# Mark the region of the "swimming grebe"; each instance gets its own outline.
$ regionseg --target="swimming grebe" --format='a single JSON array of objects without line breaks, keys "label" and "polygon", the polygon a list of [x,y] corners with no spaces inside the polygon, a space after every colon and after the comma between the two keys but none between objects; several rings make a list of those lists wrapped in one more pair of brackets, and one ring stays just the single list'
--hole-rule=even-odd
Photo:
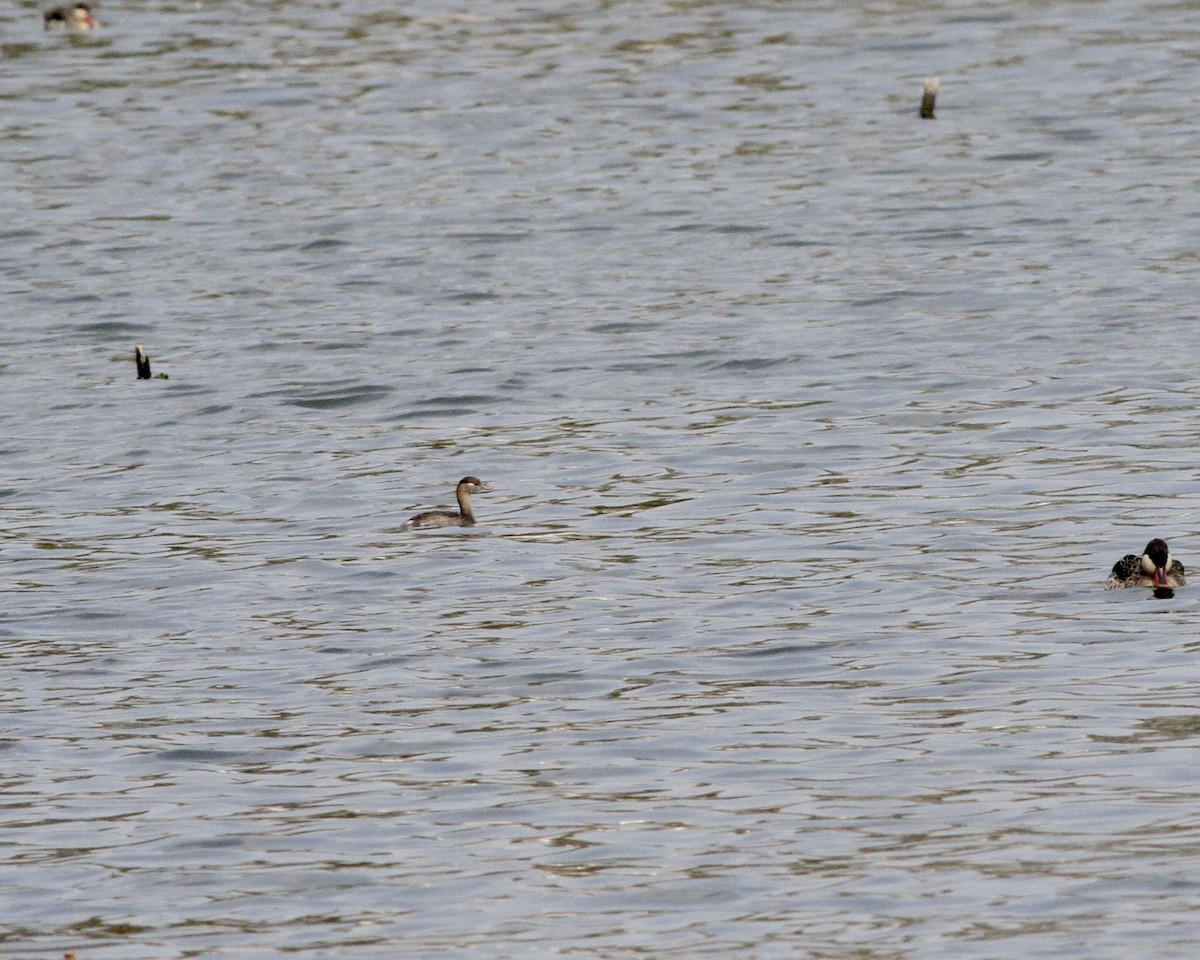
[{"label": "swimming grebe", "polygon": [[56,7],[44,13],[44,28],[48,30],[57,29],[67,29],[83,31],[99,28],[99,23],[92,14],[89,5],[82,3],[78,3],[71,7]]},{"label": "swimming grebe", "polygon": [[429,511],[415,515],[406,522],[407,526],[416,529],[425,529],[454,526],[473,527],[476,522],[471,506],[471,494],[490,490],[486,483],[473,476],[468,476],[460,480],[456,489],[456,497],[459,507],[459,512],[445,511]]},{"label": "swimming grebe", "polygon": [[1114,565],[1111,573],[1106,582],[1106,588],[1137,587],[1171,588],[1185,585],[1185,573],[1182,563],[1172,558],[1167,544],[1164,540],[1157,538],[1150,541],[1141,557],[1131,554],[1124,557]]}]

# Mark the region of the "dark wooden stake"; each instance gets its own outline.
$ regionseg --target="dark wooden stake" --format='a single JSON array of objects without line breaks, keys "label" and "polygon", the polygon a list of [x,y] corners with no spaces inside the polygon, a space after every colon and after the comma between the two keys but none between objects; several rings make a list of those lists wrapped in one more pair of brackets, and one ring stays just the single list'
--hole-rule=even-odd
[{"label": "dark wooden stake", "polygon": [[920,117],[924,119],[935,119],[935,103],[939,87],[939,78],[929,78],[925,83],[920,108]]}]

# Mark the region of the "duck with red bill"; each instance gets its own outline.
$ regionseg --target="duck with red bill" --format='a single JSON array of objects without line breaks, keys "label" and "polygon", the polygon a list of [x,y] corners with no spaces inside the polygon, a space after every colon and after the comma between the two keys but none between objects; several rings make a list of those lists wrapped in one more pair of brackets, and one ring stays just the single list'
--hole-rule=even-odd
[{"label": "duck with red bill", "polygon": [[1172,557],[1166,541],[1158,537],[1149,542],[1141,556],[1133,554],[1126,555],[1114,565],[1106,583],[1106,589],[1142,586],[1157,589],[1169,589],[1186,584],[1183,564]]},{"label": "duck with red bill", "polygon": [[89,6],[83,3],[78,3],[71,7],[57,7],[45,12],[43,16],[45,30],[52,30],[57,29],[68,30],[87,31],[99,27],[99,23],[93,15]]}]

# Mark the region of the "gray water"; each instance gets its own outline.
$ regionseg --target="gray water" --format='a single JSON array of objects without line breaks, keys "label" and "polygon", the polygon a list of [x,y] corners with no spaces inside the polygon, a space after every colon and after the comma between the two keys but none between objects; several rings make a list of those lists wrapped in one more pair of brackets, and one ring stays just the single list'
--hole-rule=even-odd
[{"label": "gray water", "polygon": [[[1114,560],[1163,535],[1184,564],[1200,563],[1200,499],[1195,491],[1200,31],[1190,4],[1103,2],[722,2],[493,0],[489,3],[108,2],[93,36],[45,35],[34,3],[0,11],[0,349],[3,727],[0,731],[0,955],[19,958],[364,958],[1193,958],[1200,947],[1200,796],[1194,587],[1165,600],[1101,587]],[[475,529],[417,533],[402,526],[414,511],[448,506],[461,475],[488,480]],[[936,121],[915,117],[925,77],[942,77]],[[135,342],[170,379],[134,380]]]}]

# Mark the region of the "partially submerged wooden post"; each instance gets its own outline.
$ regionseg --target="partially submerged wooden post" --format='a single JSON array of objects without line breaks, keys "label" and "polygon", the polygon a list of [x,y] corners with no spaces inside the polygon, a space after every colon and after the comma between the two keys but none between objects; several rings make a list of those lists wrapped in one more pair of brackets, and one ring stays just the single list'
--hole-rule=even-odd
[{"label": "partially submerged wooden post", "polygon": [[939,78],[935,77],[926,80],[924,87],[919,114],[922,119],[931,119],[935,118],[935,104],[936,98],[939,88]]},{"label": "partially submerged wooden post", "polygon": [[[135,363],[138,379],[152,379],[150,362],[149,358],[140,344],[135,347]],[[164,380],[169,379],[168,374],[159,372],[154,378]]]}]

